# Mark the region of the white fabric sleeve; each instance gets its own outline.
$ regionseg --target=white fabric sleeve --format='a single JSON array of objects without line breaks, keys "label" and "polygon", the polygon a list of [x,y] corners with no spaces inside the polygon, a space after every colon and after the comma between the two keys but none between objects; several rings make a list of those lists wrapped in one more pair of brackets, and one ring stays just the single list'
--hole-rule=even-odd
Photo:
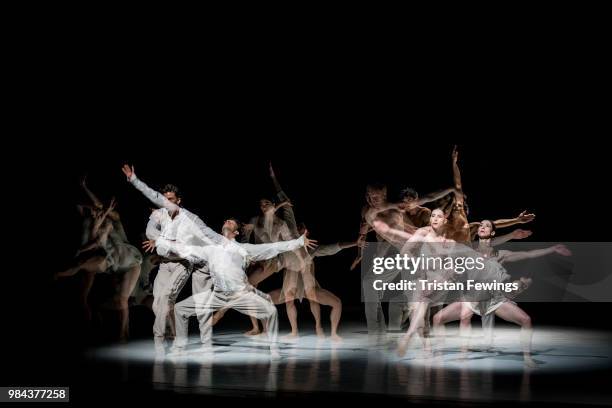
[{"label": "white fabric sleeve", "polygon": [[295,250],[304,246],[304,234],[300,238],[292,240],[263,244],[240,244],[248,253],[251,258],[251,261],[267,260],[273,258],[281,253]]}]

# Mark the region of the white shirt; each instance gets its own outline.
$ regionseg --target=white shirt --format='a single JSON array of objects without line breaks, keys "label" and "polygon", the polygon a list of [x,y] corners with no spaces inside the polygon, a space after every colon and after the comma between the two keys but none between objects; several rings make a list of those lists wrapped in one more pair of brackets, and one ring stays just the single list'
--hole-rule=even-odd
[{"label": "white shirt", "polygon": [[170,241],[162,237],[158,238],[156,242],[157,247],[168,253],[174,254],[192,262],[207,261],[216,291],[230,292],[248,289],[249,285],[245,270],[250,262],[258,261],[273,258],[281,253],[294,250],[304,246],[304,235],[297,239],[265,244],[253,244],[239,243],[234,240],[230,240],[224,237],[224,241],[220,244],[198,246],[182,244],[176,241]]}]

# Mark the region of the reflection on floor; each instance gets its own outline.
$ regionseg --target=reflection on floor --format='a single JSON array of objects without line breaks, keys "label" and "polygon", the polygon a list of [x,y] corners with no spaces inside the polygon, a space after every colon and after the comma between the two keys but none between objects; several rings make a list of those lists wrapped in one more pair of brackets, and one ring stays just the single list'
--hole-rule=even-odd
[{"label": "reflection on floor", "polygon": [[481,351],[482,334],[474,328],[467,352],[462,352],[456,329],[447,329],[444,344],[432,355],[423,354],[418,338],[414,340],[411,349],[403,359],[396,356],[395,345],[400,334],[389,333],[384,338],[368,336],[364,327],[343,325],[343,342],[336,344],[327,339],[320,340],[314,334],[304,335],[297,340],[280,344],[282,359],[270,361],[266,339],[248,337],[239,332],[217,331],[214,336],[214,352],[203,356],[199,349],[198,337],[192,336],[187,354],[179,356],[156,356],[152,341],[143,341],[93,350],[89,355],[90,361],[117,364],[124,381],[150,379],[156,389],[180,392],[214,394],[273,395],[278,392],[337,392],[362,393],[446,401],[452,400],[475,401],[525,401],[610,403],[611,388],[583,385],[578,387],[565,386],[560,382],[550,386],[550,376],[586,376],[612,368],[611,333],[557,328],[539,328],[534,332],[533,357],[539,368],[529,369],[524,367],[520,345],[518,328],[497,328],[493,350]]}]

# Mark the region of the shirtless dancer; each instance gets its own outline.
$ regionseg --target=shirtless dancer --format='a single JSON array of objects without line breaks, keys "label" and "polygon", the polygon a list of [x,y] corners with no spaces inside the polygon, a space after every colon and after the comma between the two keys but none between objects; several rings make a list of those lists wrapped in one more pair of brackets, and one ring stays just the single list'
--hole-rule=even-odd
[{"label": "shirtless dancer", "polygon": [[[369,232],[373,230],[373,222],[380,221],[394,229],[413,233],[416,229],[410,215],[417,215],[414,220],[420,223],[421,206],[426,203],[437,200],[452,192],[452,188],[433,193],[421,198],[408,194],[401,203],[390,203],[387,199],[387,190],[385,186],[371,185],[367,187],[366,196],[367,205],[362,209],[362,218],[359,241],[363,242]],[[364,295],[364,304],[368,329],[369,334],[386,332],[385,320],[380,299],[380,293],[372,292],[372,279],[380,279],[386,282],[390,282],[397,277],[399,271],[386,271],[381,275],[367,274],[363,281]],[[378,248],[376,256],[387,256],[389,251],[395,251],[391,244],[396,239],[377,229]],[[406,302],[391,302],[389,319],[393,324],[393,329],[398,329],[403,317]],[[351,268],[355,268],[361,260],[361,250]]]}]

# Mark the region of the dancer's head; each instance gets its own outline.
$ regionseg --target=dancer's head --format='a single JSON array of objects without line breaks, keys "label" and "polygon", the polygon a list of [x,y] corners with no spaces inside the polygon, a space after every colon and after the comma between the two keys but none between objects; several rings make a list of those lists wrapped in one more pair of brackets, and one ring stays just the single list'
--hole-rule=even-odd
[{"label": "dancer's head", "polygon": [[241,225],[240,221],[235,218],[231,217],[227,219],[226,219],[222,227],[222,233],[226,238],[231,239],[235,238],[239,233],[239,232]]},{"label": "dancer's head", "polygon": [[444,211],[440,208],[436,208],[431,212],[430,219],[430,226],[437,232],[441,232],[447,223],[448,221],[447,217]]},{"label": "dancer's head", "polygon": [[385,185],[379,184],[369,184],[366,189],[366,200],[370,206],[377,206],[382,205],[386,201],[387,197],[387,189]]},{"label": "dancer's head", "polygon": [[268,199],[263,198],[259,200],[260,209],[263,214],[269,213],[274,211],[274,205],[272,201]]},{"label": "dancer's head", "polygon": [[166,184],[162,189],[161,191],[164,196],[171,202],[177,205],[180,205],[182,196],[178,187],[172,184]]},{"label": "dancer's head", "polygon": [[400,209],[405,209],[411,206],[418,198],[418,193],[413,189],[409,187],[407,187],[400,191],[400,201],[399,205]]},{"label": "dancer's head", "polygon": [[488,220],[482,220],[480,223],[477,233],[479,238],[482,239],[487,239],[491,238],[495,235],[496,229],[495,225],[492,221]]}]

